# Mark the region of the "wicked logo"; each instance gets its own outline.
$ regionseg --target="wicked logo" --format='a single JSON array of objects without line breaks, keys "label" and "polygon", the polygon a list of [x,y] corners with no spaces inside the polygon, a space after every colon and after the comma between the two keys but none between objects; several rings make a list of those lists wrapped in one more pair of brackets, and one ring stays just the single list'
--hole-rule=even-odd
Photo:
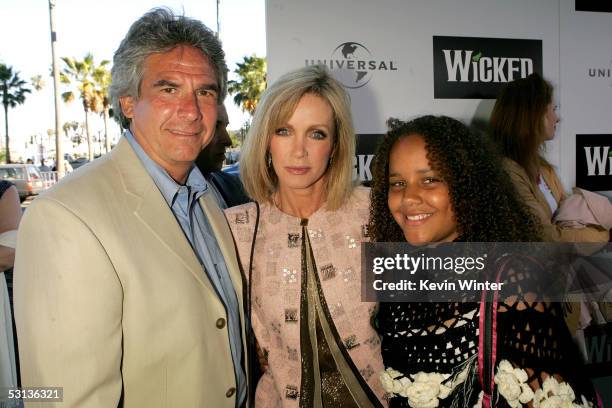
[{"label": "wicked logo", "polygon": [[438,99],[495,99],[500,89],[508,82],[525,77],[534,72],[542,73],[542,40],[537,40],[461,37],[433,36],[434,87],[434,97]]}]

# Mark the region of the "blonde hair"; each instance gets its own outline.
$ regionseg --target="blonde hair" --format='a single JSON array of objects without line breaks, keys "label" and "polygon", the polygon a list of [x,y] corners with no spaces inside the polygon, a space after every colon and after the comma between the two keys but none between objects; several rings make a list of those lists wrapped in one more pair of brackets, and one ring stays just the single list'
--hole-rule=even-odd
[{"label": "blonde hair", "polygon": [[301,98],[306,94],[314,94],[326,100],[332,108],[335,127],[335,134],[330,163],[325,175],[326,179],[326,209],[335,210],[342,206],[350,196],[352,189],[353,158],[355,154],[355,137],[350,108],[350,98],[340,83],[334,79],[324,66],[309,66],[285,74],[265,91],[257,108],[249,131],[241,150],[240,169],[240,176],[246,191],[255,201],[272,203],[272,196],[278,187],[278,180],[273,168],[267,165],[267,159],[271,137],[278,128],[286,124],[294,112]]}]

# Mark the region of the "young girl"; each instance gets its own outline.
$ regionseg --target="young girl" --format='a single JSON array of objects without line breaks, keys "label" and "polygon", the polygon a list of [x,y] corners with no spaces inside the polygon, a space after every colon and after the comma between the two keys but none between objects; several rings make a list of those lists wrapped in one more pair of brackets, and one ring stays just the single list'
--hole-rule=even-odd
[{"label": "young girl", "polygon": [[[579,360],[564,321],[560,305],[541,302],[527,302],[517,293],[513,300],[501,299],[497,307],[495,388],[487,393],[482,392],[484,382],[479,368],[479,320],[482,308],[475,302],[421,303],[381,303],[377,318],[378,331],[382,337],[382,353],[386,371],[381,374],[382,385],[389,394],[391,407],[406,407],[539,406],[546,401],[550,404],[555,399],[583,406],[589,406],[583,395],[592,396],[591,388],[577,375]],[[375,161],[369,229],[373,242],[407,242],[413,245],[447,242],[527,242],[540,240],[539,224],[517,198],[511,183],[503,172],[500,162],[484,140],[470,132],[466,126],[451,118],[427,116],[406,123],[395,121],[380,147]]]}]

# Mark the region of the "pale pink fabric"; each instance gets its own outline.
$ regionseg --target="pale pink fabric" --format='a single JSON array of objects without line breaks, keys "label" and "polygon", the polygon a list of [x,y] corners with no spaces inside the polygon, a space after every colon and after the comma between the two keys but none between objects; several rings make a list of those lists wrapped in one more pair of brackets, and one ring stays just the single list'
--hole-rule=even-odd
[{"label": "pale pink fabric", "polygon": [[612,229],[612,205],[607,197],[585,190],[578,188],[574,188],[573,193],[574,193],[561,202],[558,210],[554,218],[554,222],[561,225],[572,226],[576,228],[581,228],[590,225],[597,225],[607,230]]},{"label": "pale pink fabric", "polygon": [[[299,319],[301,276],[301,232],[300,219],[284,214],[274,206],[262,204],[254,257],[252,277],[252,315],[254,332],[261,348],[267,352],[269,367],[257,386],[255,402],[257,407],[299,407],[299,398],[292,390],[299,392],[301,382],[300,323],[291,317],[297,315]],[[378,376],[383,370],[379,337],[371,325],[371,317],[376,304],[361,302],[361,260],[360,243],[365,240],[364,233],[369,211],[369,189],[357,188],[348,203],[338,211],[330,212],[320,209],[310,217],[307,227],[318,273],[328,308],[340,337],[345,344],[350,344],[348,353],[361,374],[381,401],[384,393]],[[235,239],[243,269],[247,273],[256,212],[255,205],[251,203],[225,210],[226,215]]]}]

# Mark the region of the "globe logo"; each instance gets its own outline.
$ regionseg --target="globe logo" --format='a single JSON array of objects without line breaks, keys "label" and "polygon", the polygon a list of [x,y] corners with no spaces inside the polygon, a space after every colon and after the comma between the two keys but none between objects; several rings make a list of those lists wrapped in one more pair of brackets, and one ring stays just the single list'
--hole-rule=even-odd
[{"label": "globe logo", "polygon": [[339,45],[333,52],[331,57],[335,63],[334,70],[335,76],[345,87],[353,89],[360,88],[367,84],[372,79],[372,69],[371,65],[372,57],[370,52],[364,45],[354,42],[346,42]]},{"label": "globe logo", "polygon": [[305,66],[319,65],[323,65],[329,68],[334,73],[334,77],[340,81],[344,87],[352,89],[360,88],[368,84],[375,72],[380,71],[397,71],[396,61],[390,60],[378,60],[374,59],[371,52],[362,44],[355,42],[345,42],[336,47],[333,51],[329,59],[309,58],[305,59]]}]

